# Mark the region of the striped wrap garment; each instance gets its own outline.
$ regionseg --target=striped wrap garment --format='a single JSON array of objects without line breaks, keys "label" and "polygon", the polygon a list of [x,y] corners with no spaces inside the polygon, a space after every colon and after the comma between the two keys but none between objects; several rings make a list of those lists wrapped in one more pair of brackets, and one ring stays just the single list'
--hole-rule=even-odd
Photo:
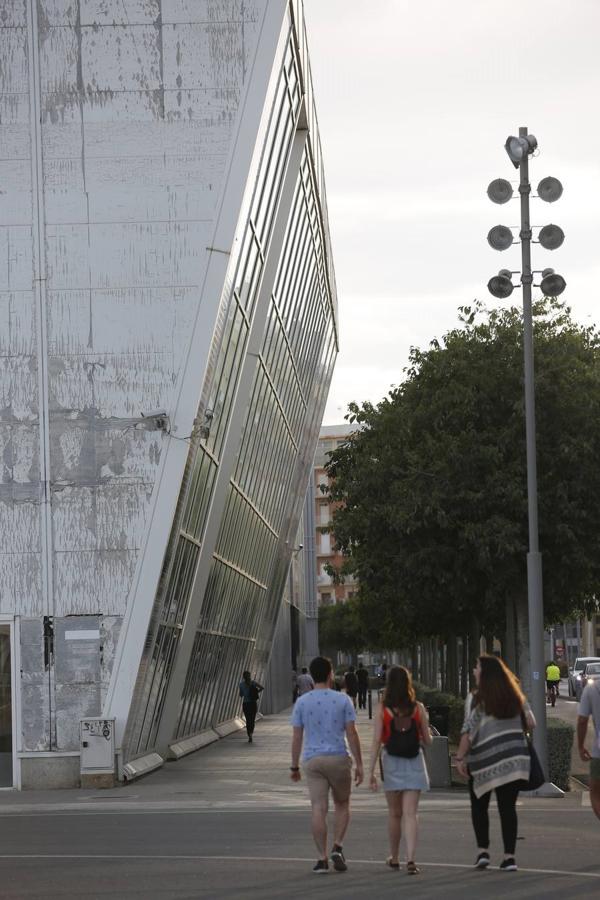
[{"label": "striped wrap garment", "polygon": [[[485,713],[481,707],[475,707],[462,729],[469,734],[471,745],[467,760],[469,771],[473,779],[473,791],[478,798],[499,786],[517,780],[527,781],[530,773],[530,757],[527,742],[524,734],[521,716],[505,719],[498,719]],[[529,708],[526,704],[525,711]]]}]

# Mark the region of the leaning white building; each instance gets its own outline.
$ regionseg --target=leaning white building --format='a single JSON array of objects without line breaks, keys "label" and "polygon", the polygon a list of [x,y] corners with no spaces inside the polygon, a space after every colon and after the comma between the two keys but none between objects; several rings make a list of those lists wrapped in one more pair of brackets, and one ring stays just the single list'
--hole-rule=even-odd
[{"label": "leaning white building", "polygon": [[284,0],[0,0],[0,688],[0,786],[73,785],[79,778],[80,719],[99,715],[115,721],[117,771],[132,776],[223,733],[239,713],[237,682],[244,667],[266,677],[285,584],[337,347],[335,294],[322,168],[301,4]]}]

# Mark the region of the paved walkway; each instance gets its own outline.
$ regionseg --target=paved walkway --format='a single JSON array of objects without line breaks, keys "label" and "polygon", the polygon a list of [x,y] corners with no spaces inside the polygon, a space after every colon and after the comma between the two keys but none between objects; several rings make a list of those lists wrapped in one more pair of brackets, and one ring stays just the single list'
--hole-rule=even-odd
[{"label": "paved walkway", "polygon": [[[113,808],[118,801],[132,808],[146,807],[168,809],[264,807],[289,808],[306,807],[304,788],[291,782],[289,770],[291,729],[289,722],[291,710],[282,714],[266,717],[258,721],[253,744],[248,744],[244,729],[175,762],[168,762],[160,769],[127,785],[105,790],[79,790],[0,792],[0,812],[17,812],[32,809],[70,810],[88,808]],[[365,711],[359,711],[358,722],[365,767],[368,763],[373,726]],[[382,800],[362,788],[354,797],[358,805],[380,804]]]},{"label": "paved walkway", "polygon": [[[291,731],[288,711],[282,714],[266,717],[258,721],[253,743],[249,744],[243,729],[175,762],[168,762],[161,769],[129,784],[106,790],[80,789],[53,791],[0,792],[0,812],[99,810],[120,808],[158,810],[235,809],[297,809],[306,807],[305,786],[292,783],[289,776]],[[459,788],[448,791],[433,791],[421,801],[434,806],[449,803],[468,806],[466,794]],[[358,728],[362,745],[365,770],[369,764],[373,725],[365,711],[358,711]],[[373,793],[364,785],[352,795],[355,809],[381,809],[383,798]]]}]

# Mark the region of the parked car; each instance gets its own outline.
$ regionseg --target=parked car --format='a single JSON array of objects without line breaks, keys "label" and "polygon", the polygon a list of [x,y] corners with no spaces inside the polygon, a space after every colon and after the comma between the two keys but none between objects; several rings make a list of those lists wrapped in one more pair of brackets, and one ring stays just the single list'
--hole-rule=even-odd
[{"label": "parked car", "polygon": [[596,662],[590,662],[586,663],[584,668],[576,681],[576,698],[578,702],[581,698],[581,695],[586,685],[600,678],[600,661]]},{"label": "parked car", "polygon": [[582,673],[587,663],[598,662],[600,663],[600,657],[581,657],[576,659],[573,667],[569,670],[568,685],[568,693],[569,697],[577,697],[577,692],[576,685],[580,682]]}]

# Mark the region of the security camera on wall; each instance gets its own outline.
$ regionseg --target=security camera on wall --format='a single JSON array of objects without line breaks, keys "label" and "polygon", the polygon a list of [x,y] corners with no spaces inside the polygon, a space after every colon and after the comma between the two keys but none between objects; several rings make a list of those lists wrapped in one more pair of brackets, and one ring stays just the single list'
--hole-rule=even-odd
[{"label": "security camera on wall", "polygon": [[152,431],[152,427],[159,431],[168,432],[170,431],[169,421],[169,417],[165,410],[156,410],[148,412],[141,412],[141,418],[148,421],[148,426]]}]

